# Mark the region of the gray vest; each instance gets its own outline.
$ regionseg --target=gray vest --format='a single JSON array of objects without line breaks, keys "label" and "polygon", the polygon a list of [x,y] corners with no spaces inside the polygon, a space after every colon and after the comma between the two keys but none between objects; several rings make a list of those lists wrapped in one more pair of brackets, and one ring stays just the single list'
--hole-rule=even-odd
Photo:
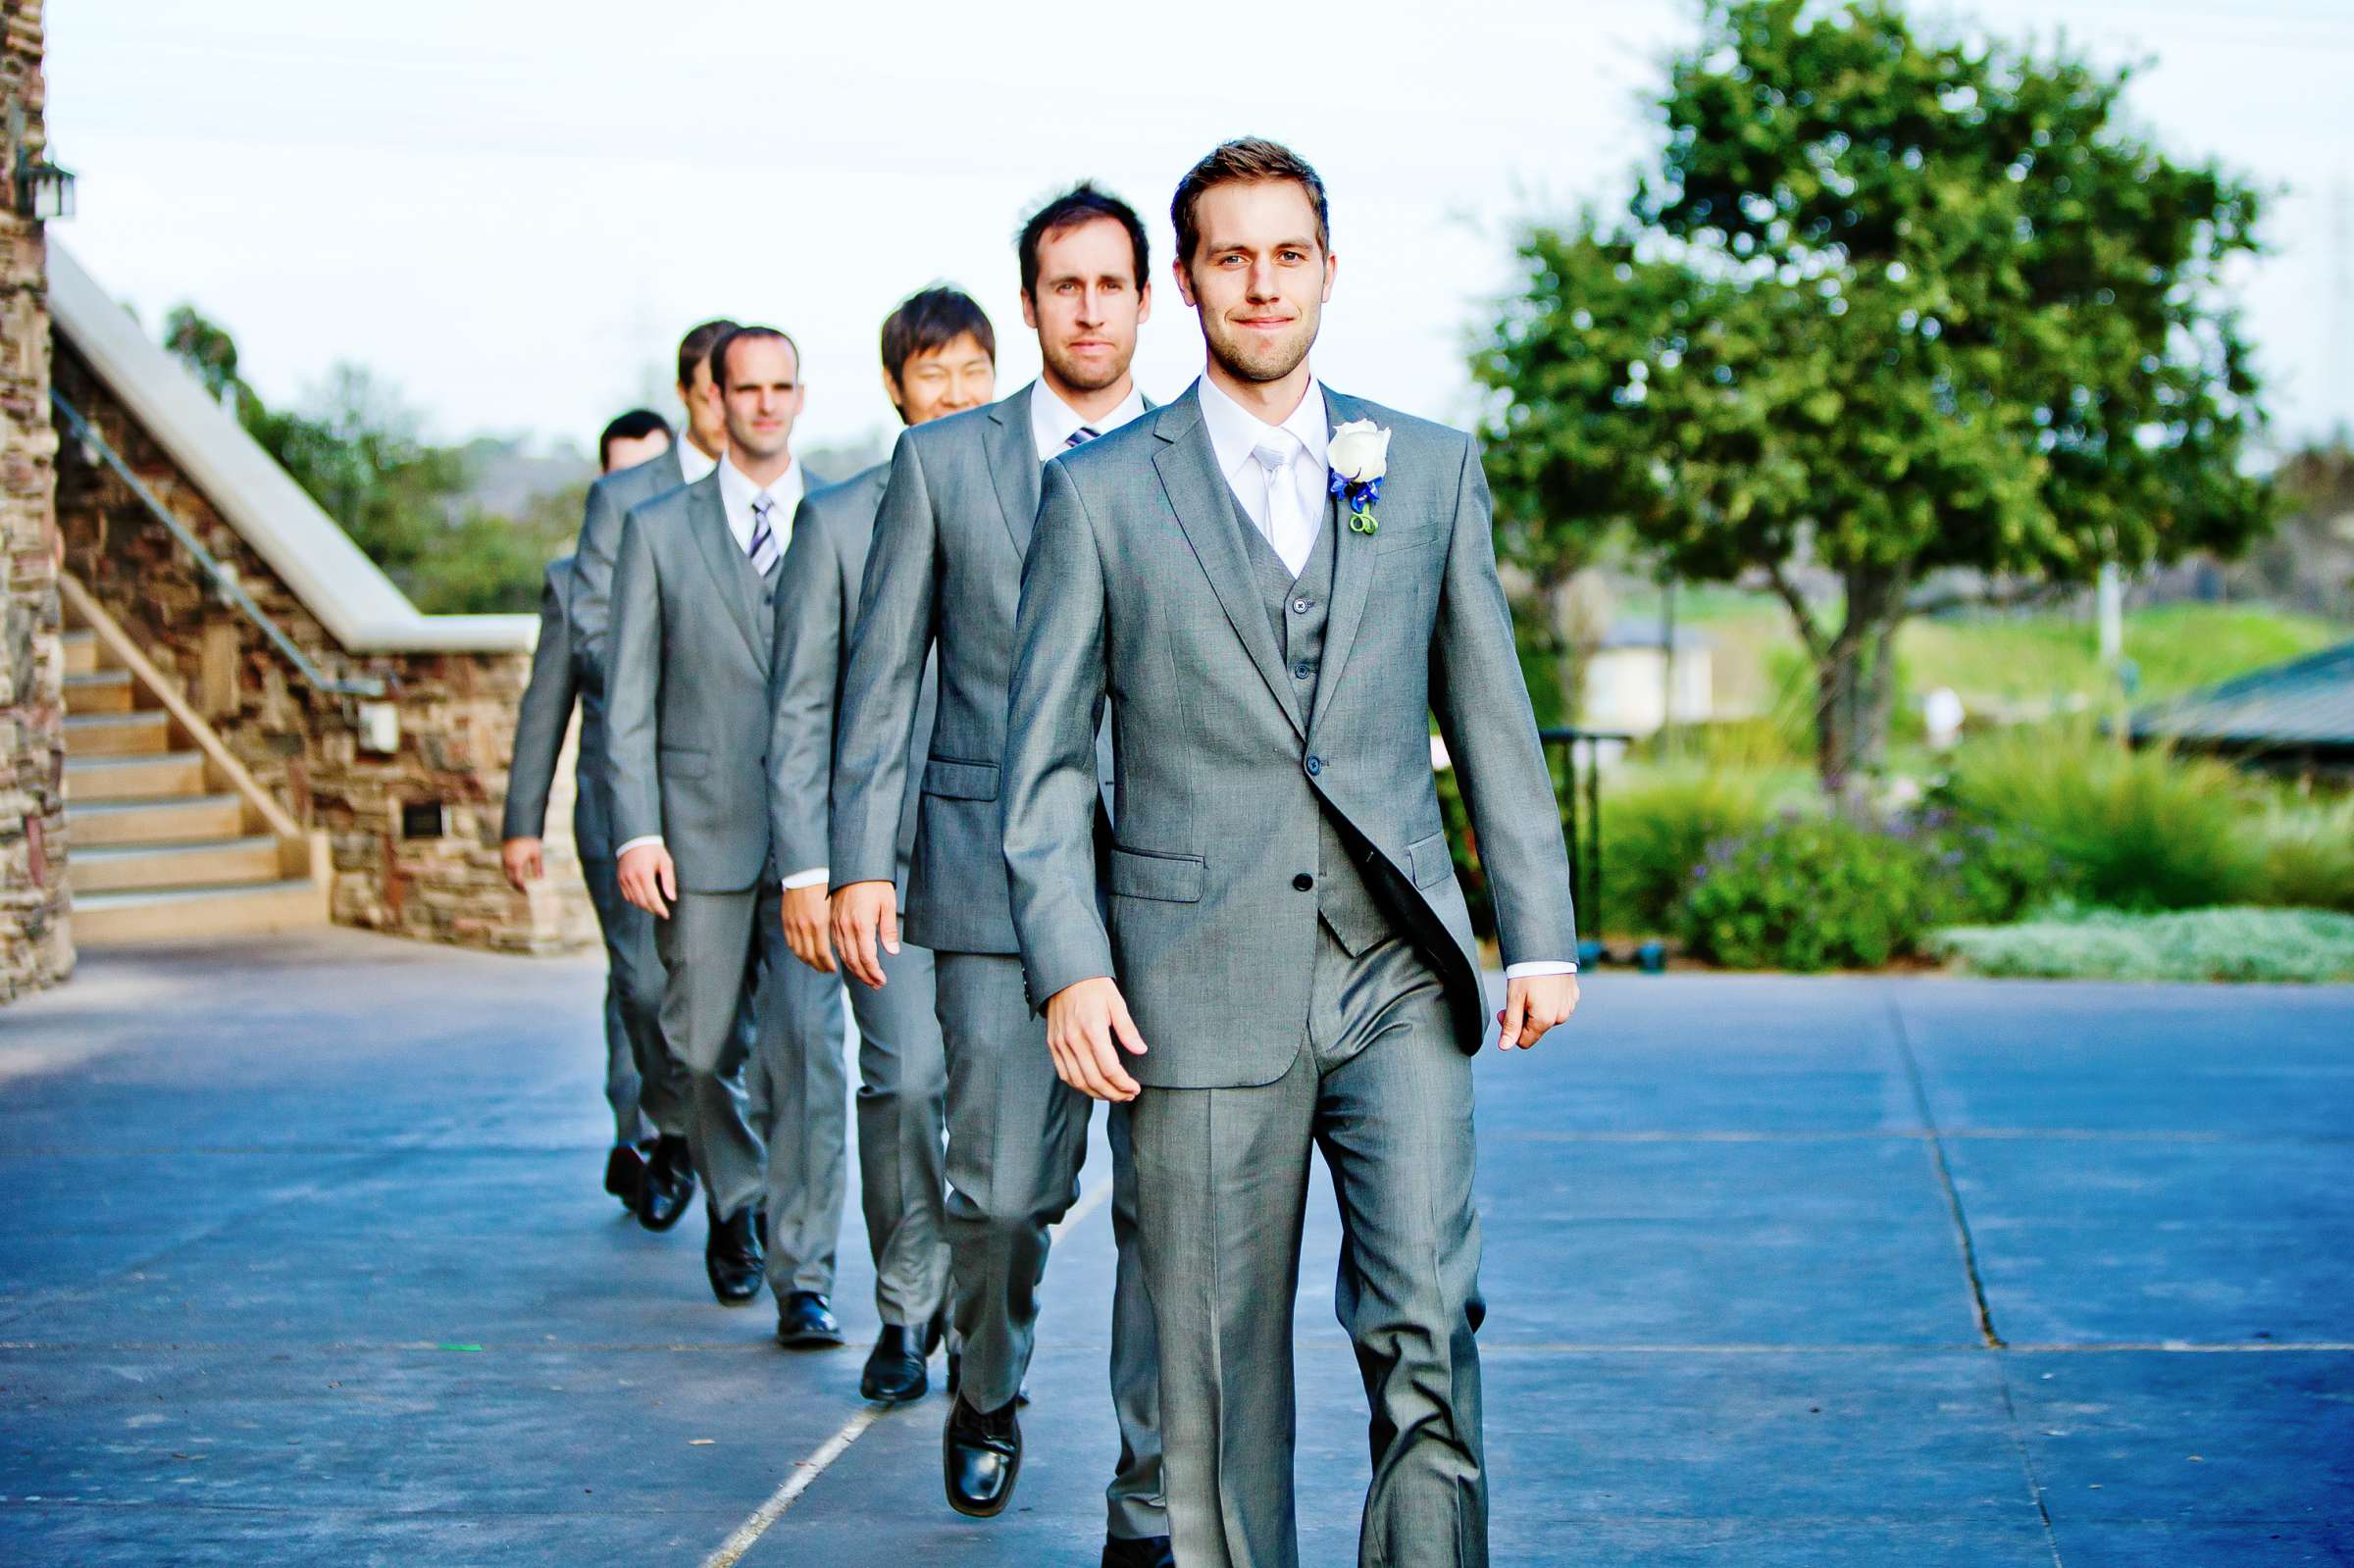
[{"label": "gray vest", "polygon": [[[1305,718],[1313,711],[1322,663],[1339,534],[1337,506],[1328,499],[1315,550],[1297,579],[1237,502],[1234,511],[1292,686],[1299,713]],[[1319,799],[1318,864],[1315,870],[1318,913],[1341,944],[1354,957],[1399,933],[1366,883],[1347,835]],[[1313,790],[1304,777],[1299,787]]]}]

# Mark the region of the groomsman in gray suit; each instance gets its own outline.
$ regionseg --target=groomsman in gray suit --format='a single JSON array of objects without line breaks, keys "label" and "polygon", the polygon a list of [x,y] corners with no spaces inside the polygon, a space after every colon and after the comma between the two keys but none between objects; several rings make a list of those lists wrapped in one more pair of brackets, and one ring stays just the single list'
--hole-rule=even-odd
[{"label": "groomsman in gray suit", "polygon": [[[1038,381],[990,406],[914,428],[900,435],[878,516],[841,702],[833,776],[830,873],[835,946],[852,979],[880,986],[898,944],[897,843],[907,790],[920,788],[919,824],[907,879],[907,938],[932,950],[947,1065],[947,1229],[961,1378],[944,1437],[944,1479],[950,1506],[973,1517],[995,1516],[1010,1501],[1022,1454],[1015,1409],[1032,1349],[1050,1228],[1076,1199],[1091,1106],[1051,1076],[1041,1025],[1024,992],[1000,846],[998,798],[1018,583],[1036,511],[1041,464],[1137,419],[1147,408],[1129,374],[1138,327],[1149,314],[1147,238],[1125,203],[1084,184],[1035,214],[1018,239],[1025,324],[1037,329],[1045,368]],[[1106,1564],[1165,1563],[1151,1305],[1133,1254],[1135,1220],[1125,1114],[1115,1109],[1108,1123],[1114,1165],[1113,1224],[1121,1254],[1112,1307],[1111,1383],[1123,1447],[1108,1494]],[[919,777],[907,758],[929,657],[938,649],[938,720]]]},{"label": "groomsman in gray suit", "polygon": [[[742,1305],[758,1292],[764,1260],[780,1305],[780,1338],[789,1343],[840,1342],[827,1311],[844,1180],[844,1010],[839,983],[786,960],[781,932],[759,913],[775,875],[770,847],[767,753],[776,582],[791,518],[807,482],[788,444],[803,396],[794,345],[774,328],[738,328],[715,343],[710,358],[727,416],[728,450],[711,476],[633,508],[625,520],[614,577],[614,623],[606,707],[619,880],[625,898],[657,917],[656,939],[665,969],[663,1034],[686,1064],[691,1090],[690,1139],[711,1218],[705,1265],[721,1302]],[[754,1128],[742,1087],[747,1044],[735,1023],[747,986],[754,994],[753,1067],[765,1085],[766,1128]]]},{"label": "groomsman in gray suit", "polygon": [[[649,1123],[684,1131],[684,1099],[665,1100],[659,1079],[641,1088],[641,1066],[658,1069],[664,1058],[656,1024],[660,974],[645,917],[619,900],[608,823],[598,795],[586,783],[603,743],[601,702],[583,706],[573,823],[575,842],[606,946],[609,968],[602,1014],[606,1056],[605,1093],[616,1127],[603,1186],[635,1214],[642,1201],[645,1157],[653,1142]],[[502,868],[518,892],[544,877],[542,834],[560,753],[580,694],[563,601],[573,563],[568,555],[546,567],[537,641],[529,682],[520,706],[502,825]]]},{"label": "groomsman in gray suit", "polygon": [[[1563,842],[1494,562],[1488,491],[1468,437],[1319,386],[1306,361],[1334,277],[1324,187],[1310,167],[1279,145],[1254,139],[1221,145],[1184,177],[1174,201],[1177,282],[1200,316],[1209,364],[1193,391],[1157,414],[1049,467],[1024,578],[1004,762],[1004,843],[1025,965],[1062,1082],[1132,1108],[1142,1248],[1159,1329],[1166,1495],[1177,1559],[1189,1568],[1290,1568],[1295,1562],[1292,1319],[1310,1149],[1322,1149],[1344,1223],[1336,1312],[1355,1343],[1369,1405],[1372,1472],[1357,1561],[1386,1568],[1488,1562],[1476,1328],[1481,1324],[1470,1069],[1487,1025],[1476,949],[1432,784],[1427,715],[1438,715],[1494,889],[1508,984],[1500,1043],[1525,1049],[1575,1007],[1575,939]],[[1118,791],[1107,924],[1096,897],[1094,715],[1109,701]]]},{"label": "groomsman in gray suit", "polygon": [[[874,1268],[881,1334],[860,1377],[863,1397],[889,1403],[910,1402],[928,1391],[927,1358],[943,1335],[949,1259],[943,1224],[946,1072],[930,950],[907,941],[884,958],[885,987],[856,986],[849,994],[860,1039],[857,1097],[861,1200]],[[770,746],[772,832],[785,877],[782,916],[786,939],[796,957],[824,975],[836,973],[828,914],[830,778],[842,683],[876,518],[891,469],[887,462],[803,499],[782,570],[773,673],[777,703]],[[885,322],[881,332],[884,385],[905,424],[913,426],[981,406],[994,396],[995,329],[980,306],[955,288],[934,287],[907,298]],[[936,673],[926,670],[908,751],[909,768],[920,771],[929,752],[936,700]],[[916,828],[916,794],[908,791],[898,826],[896,887],[903,897]]]},{"label": "groomsman in gray suit", "polygon": [[[631,508],[681,485],[710,476],[726,447],[725,415],[710,377],[709,354],[718,340],[737,324],[716,319],[693,327],[679,343],[676,383],[684,417],[678,438],[654,456],[631,465],[612,465],[590,487],[565,597],[565,610],[581,692],[585,701],[603,704],[609,663],[612,579],[624,519]],[[661,1129],[646,1162],[638,1216],[647,1229],[666,1230],[677,1223],[693,1194],[695,1183],[689,1141],[682,1132]],[[610,822],[613,798],[602,752],[592,753],[583,744],[583,792],[595,797],[597,812]],[[660,992],[658,966],[642,986],[635,983],[640,959],[633,959],[627,1000]],[[641,957],[653,950],[649,924],[631,936],[627,946]],[[683,1082],[684,1066],[667,1040],[664,1076]],[[612,891],[617,912],[626,906],[615,882]],[[646,1029],[660,1039],[659,1013]],[[750,1017],[747,1003],[742,1026],[749,1037]],[[614,450],[608,440],[600,442],[601,456]]]}]

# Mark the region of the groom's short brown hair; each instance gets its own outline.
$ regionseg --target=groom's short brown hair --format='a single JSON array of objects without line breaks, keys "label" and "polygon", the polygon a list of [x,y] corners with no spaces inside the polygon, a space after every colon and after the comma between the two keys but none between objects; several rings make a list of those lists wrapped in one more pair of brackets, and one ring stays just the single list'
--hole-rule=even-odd
[{"label": "groom's short brown hair", "polygon": [[1308,197],[1316,218],[1316,243],[1329,254],[1329,206],[1324,182],[1309,164],[1282,144],[1265,138],[1246,137],[1224,142],[1190,169],[1177,187],[1171,209],[1178,262],[1188,264],[1200,239],[1195,214],[1202,196],[1212,187],[1226,183],[1288,180],[1300,184]]}]

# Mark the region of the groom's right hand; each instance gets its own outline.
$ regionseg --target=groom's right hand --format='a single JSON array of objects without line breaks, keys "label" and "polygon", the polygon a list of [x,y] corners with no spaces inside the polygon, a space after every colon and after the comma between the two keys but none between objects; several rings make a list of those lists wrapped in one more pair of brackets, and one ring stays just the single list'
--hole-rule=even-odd
[{"label": "groom's right hand", "polygon": [[1066,1085],[1099,1100],[1133,1101],[1141,1087],[1122,1066],[1114,1042],[1134,1055],[1148,1050],[1114,980],[1098,977],[1070,985],[1049,998],[1046,1010],[1048,1040],[1058,1078]]},{"label": "groom's right hand", "polygon": [[895,884],[887,879],[849,883],[833,893],[831,904],[834,944],[847,973],[872,988],[881,988],[886,983],[881,961],[884,953],[895,955],[899,951],[898,916]]}]

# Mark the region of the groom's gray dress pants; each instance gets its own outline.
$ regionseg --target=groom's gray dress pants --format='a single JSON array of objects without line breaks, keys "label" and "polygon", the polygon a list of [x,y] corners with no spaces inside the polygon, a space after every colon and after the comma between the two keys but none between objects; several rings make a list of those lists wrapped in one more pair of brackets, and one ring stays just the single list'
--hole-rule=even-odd
[{"label": "groom's gray dress pants", "polygon": [[1353,1340],[1370,1410],[1371,1484],[1363,1512],[1358,1561],[1367,1568],[1488,1563],[1479,1367],[1474,1337],[1484,1313],[1477,1279],[1481,1240],[1471,1193],[1473,1163],[1471,1063],[1456,1043],[1439,979],[1409,943],[1392,937],[1351,957],[1320,921],[1309,1014],[1299,1055],[1283,1077],[1263,1087],[1144,1090],[1132,1106],[1143,1259],[1159,1328],[1164,1484],[1176,1560],[1187,1568],[1295,1568],[1293,1312],[1311,1146],[1324,1154],[1345,1229],[1335,1296],[1338,1319]]},{"label": "groom's gray dress pants", "polygon": [[[840,982],[797,963],[784,943],[774,893],[753,887],[740,892],[681,891],[669,917],[655,924],[666,974],[662,1018],[664,1036],[686,1067],[690,1087],[691,1153],[708,1197],[723,1218],[756,1202],[768,1206],[768,1269],[772,1289],[830,1291],[844,1195],[846,1086],[843,1075],[845,1018]],[[741,1029],[738,1017],[748,988],[756,1029]]]},{"label": "groom's gray dress pants", "polygon": [[[962,1341],[960,1397],[977,1410],[995,1410],[1016,1398],[1031,1358],[1052,1227],[1077,1199],[1093,1101],[1058,1081],[1042,1021],[1028,1006],[1019,957],[941,951],[935,955],[938,1003],[947,1064],[947,1184],[946,1218],[951,1255],[952,1325]],[[1107,1493],[1108,1535],[1143,1540],[1168,1534],[1162,1496],[1157,1357],[1152,1309],[1137,1251],[1137,1186],[1126,1106],[1113,1106],[1107,1125],[1113,1163],[1112,1222],[1118,1253],[1110,1320],[1110,1384],[1122,1449]],[[1101,1302],[1072,1303],[1072,1318],[1097,1322]]]}]

